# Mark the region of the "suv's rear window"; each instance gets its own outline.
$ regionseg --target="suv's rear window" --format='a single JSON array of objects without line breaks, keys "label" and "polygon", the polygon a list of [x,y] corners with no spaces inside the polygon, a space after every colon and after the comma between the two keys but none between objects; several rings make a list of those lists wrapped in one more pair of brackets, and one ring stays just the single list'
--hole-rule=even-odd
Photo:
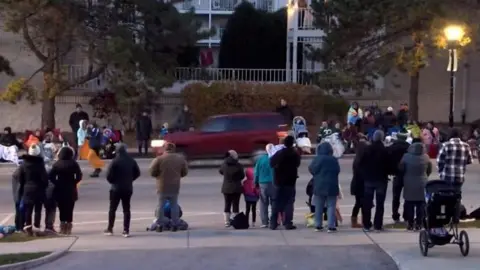
[{"label": "suv's rear window", "polygon": [[281,115],[264,115],[266,116],[262,116],[255,118],[255,122],[257,129],[277,129],[281,126],[287,124],[284,119]]}]

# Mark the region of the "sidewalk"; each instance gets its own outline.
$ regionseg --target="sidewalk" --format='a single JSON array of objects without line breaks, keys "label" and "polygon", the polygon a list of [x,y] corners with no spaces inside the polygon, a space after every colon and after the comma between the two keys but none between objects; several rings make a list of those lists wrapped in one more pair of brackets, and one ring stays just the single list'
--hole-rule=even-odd
[{"label": "sidewalk", "polygon": [[454,269],[469,270],[480,269],[480,230],[476,229],[471,229],[467,231],[470,239],[470,254],[466,257],[462,256],[458,245],[435,246],[429,250],[427,257],[423,257],[420,252],[419,243],[419,233],[415,233],[398,230],[392,230],[385,233],[376,234],[372,233],[369,234],[370,238],[376,243],[395,260],[400,270],[423,270],[427,269],[444,270],[450,270]]},{"label": "sidewalk", "polygon": [[58,237],[54,238],[49,238],[30,241],[24,242],[0,242],[0,254],[25,253],[50,252],[62,251],[68,248],[76,241],[77,237]]}]

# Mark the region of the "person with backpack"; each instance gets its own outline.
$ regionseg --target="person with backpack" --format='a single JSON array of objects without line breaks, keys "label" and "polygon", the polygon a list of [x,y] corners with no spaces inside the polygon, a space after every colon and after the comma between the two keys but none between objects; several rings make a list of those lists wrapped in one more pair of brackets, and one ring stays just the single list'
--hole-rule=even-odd
[{"label": "person with backpack", "polygon": [[246,209],[245,213],[247,217],[247,221],[251,213],[252,215],[252,220],[251,227],[255,227],[256,217],[256,206],[259,199],[259,191],[256,187],[254,183],[254,172],[253,168],[250,167],[245,170],[245,174],[246,178],[243,182],[243,193],[245,200]]}]

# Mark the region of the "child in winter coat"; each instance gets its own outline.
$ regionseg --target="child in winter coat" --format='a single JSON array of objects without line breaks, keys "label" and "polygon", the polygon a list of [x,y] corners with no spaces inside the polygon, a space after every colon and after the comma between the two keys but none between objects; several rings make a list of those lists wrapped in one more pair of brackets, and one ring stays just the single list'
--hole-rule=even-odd
[{"label": "child in winter coat", "polygon": [[252,220],[251,227],[255,227],[256,217],[256,208],[257,202],[259,199],[259,192],[254,183],[254,170],[251,166],[245,170],[245,173],[246,177],[242,184],[243,186],[243,194],[245,199],[246,209],[246,215],[248,220],[250,213],[252,214]]}]

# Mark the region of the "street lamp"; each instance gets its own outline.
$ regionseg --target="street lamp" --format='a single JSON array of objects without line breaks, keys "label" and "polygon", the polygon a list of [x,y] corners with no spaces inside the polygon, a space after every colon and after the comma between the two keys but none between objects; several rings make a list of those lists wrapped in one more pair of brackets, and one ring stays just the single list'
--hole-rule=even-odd
[{"label": "street lamp", "polygon": [[457,47],[465,34],[463,27],[456,25],[451,25],[444,28],[444,33],[449,45],[449,66],[447,70],[450,71],[450,82],[449,103],[450,101],[449,108],[449,126],[453,128],[454,122],[454,104],[455,82],[456,61],[457,62],[456,55],[457,57],[456,50],[456,45]]}]

